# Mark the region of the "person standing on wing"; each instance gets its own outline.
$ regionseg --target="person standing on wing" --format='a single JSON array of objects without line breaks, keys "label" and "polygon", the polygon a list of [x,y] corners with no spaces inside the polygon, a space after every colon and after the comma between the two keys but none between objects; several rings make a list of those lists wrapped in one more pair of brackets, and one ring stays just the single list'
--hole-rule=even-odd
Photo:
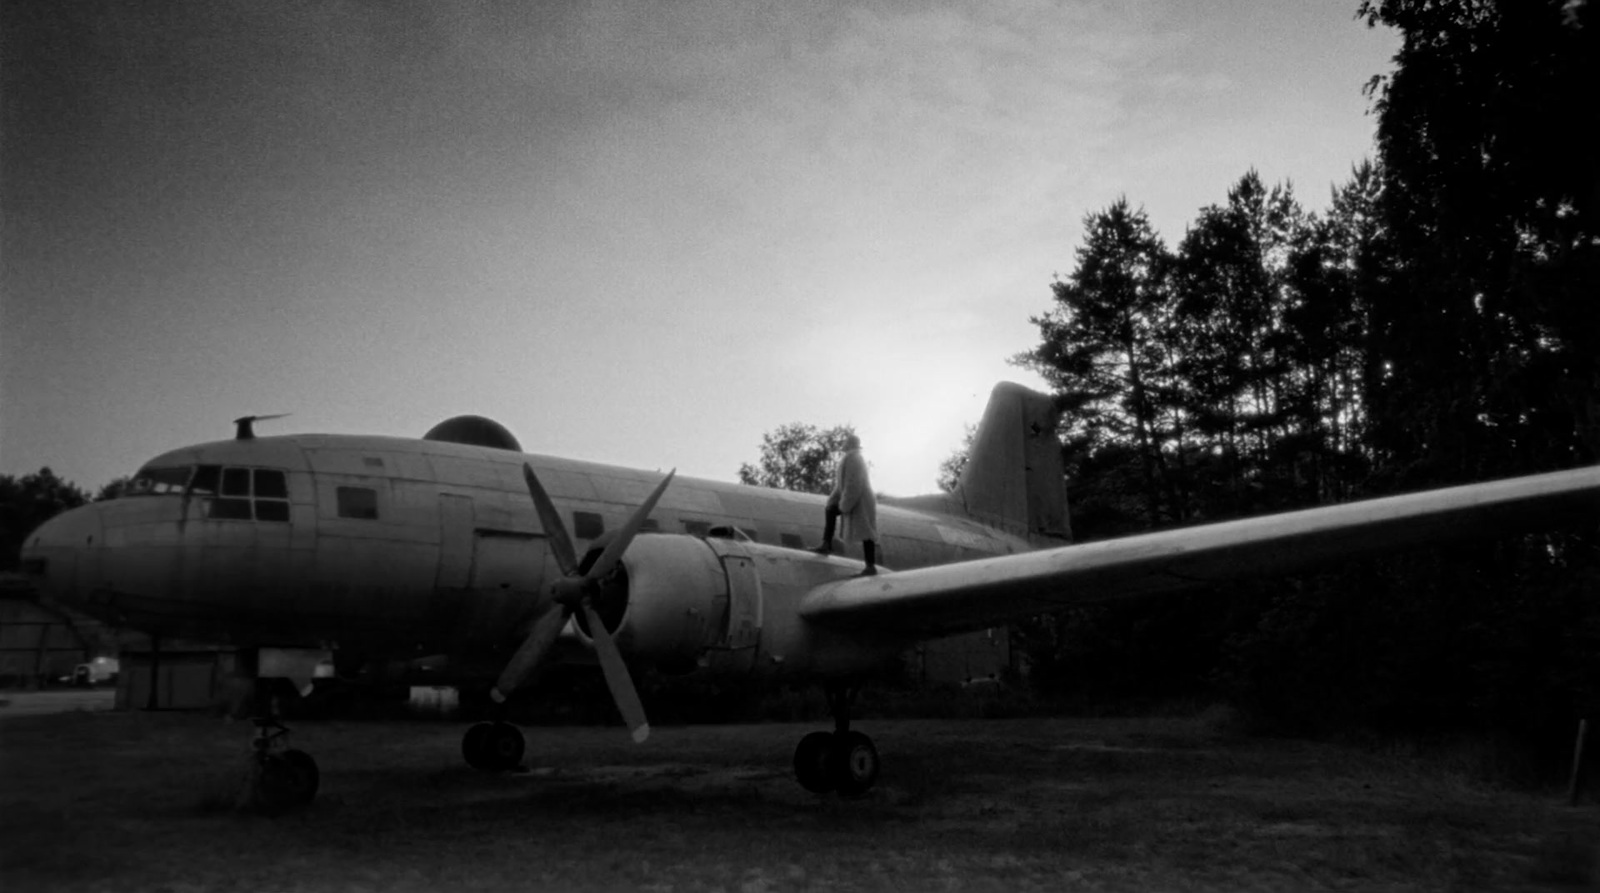
[{"label": "person standing on wing", "polygon": [[862,541],[865,565],[861,575],[876,575],[876,501],[868,476],[866,463],[860,452],[861,445],[859,437],[851,433],[845,439],[845,452],[838,466],[835,484],[829,496],[825,512],[825,530],[822,545],[812,551],[822,555],[830,555],[837,521],[842,515],[844,520],[842,532],[845,541]]}]

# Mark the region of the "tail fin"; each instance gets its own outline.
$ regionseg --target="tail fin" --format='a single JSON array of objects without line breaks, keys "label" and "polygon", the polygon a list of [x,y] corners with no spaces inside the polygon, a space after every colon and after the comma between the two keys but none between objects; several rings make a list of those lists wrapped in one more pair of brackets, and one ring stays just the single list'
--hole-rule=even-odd
[{"label": "tail fin", "polygon": [[1060,443],[1055,433],[1059,412],[1052,398],[1009,381],[995,385],[952,496],[970,518],[1015,534],[1071,542],[1071,535]]}]

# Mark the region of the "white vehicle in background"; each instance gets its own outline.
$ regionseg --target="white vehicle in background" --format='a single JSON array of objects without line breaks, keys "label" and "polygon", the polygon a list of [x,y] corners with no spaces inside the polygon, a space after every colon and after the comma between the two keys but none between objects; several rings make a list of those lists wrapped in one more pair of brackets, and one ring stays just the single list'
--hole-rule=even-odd
[{"label": "white vehicle in background", "polygon": [[76,665],[70,676],[62,677],[60,681],[65,682],[77,687],[90,687],[106,683],[114,683],[118,677],[120,666],[118,658],[100,656],[89,662]]}]

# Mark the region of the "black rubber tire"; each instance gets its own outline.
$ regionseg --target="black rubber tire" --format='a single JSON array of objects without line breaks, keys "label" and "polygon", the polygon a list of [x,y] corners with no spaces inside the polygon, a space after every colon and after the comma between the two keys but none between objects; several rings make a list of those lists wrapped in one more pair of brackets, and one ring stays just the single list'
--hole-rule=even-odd
[{"label": "black rubber tire", "polygon": [[494,724],[487,722],[480,722],[471,726],[464,734],[462,740],[462,753],[465,760],[472,768],[482,771],[493,771],[488,762],[486,741]]},{"label": "black rubber tire", "polygon": [[280,754],[284,762],[295,768],[301,774],[302,782],[300,790],[301,803],[309,803],[315,798],[320,786],[320,771],[314,759],[306,752],[296,749],[289,749]]},{"label": "black rubber tire", "polygon": [[858,796],[870,790],[878,777],[880,766],[878,754],[870,738],[859,732],[852,731],[844,734],[841,741],[836,741],[830,754],[829,771],[834,787],[842,796]]},{"label": "black rubber tire", "polygon": [[491,771],[508,771],[516,768],[520,765],[525,752],[525,739],[519,728],[508,723],[498,722],[491,725],[484,740],[482,752],[487,769]]},{"label": "black rubber tire", "polygon": [[320,774],[312,758],[303,752],[292,750],[263,756],[254,779],[253,801],[257,810],[266,815],[278,815],[288,810],[308,804],[314,797],[319,784]]},{"label": "black rubber tire", "polygon": [[826,793],[833,790],[835,784],[830,767],[835,735],[831,733],[818,731],[804,736],[797,746],[794,757],[795,775],[801,786],[812,793]]}]

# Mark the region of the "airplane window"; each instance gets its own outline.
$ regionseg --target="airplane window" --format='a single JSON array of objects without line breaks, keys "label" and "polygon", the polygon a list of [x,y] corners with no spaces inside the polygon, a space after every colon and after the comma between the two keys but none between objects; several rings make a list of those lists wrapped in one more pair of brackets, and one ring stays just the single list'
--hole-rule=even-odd
[{"label": "airplane window", "polygon": [[739,532],[742,533],[744,537],[747,541],[756,542],[760,541],[758,531],[752,528],[739,528]]},{"label": "airplane window", "polygon": [[186,466],[174,468],[149,468],[141,470],[127,488],[126,495],[156,495],[181,494],[188,482],[192,468]]},{"label": "airplane window", "polygon": [[378,518],[376,491],[368,488],[350,487],[337,487],[336,492],[338,513],[339,517],[373,520]]},{"label": "airplane window", "polygon": [[217,491],[221,475],[221,467],[216,465],[199,465],[190,485],[191,492],[197,494],[213,494]]},{"label": "airplane window", "polygon": [[640,524],[639,532],[658,532],[660,529],[660,523],[654,518],[647,518]]},{"label": "airplane window", "polygon": [[255,518],[259,521],[270,521],[285,522],[289,521],[289,502],[261,499],[255,502]]},{"label": "airplane window", "polygon": [[705,521],[684,520],[683,526],[686,533],[695,536],[704,537],[708,535],[711,525]]},{"label": "airplane window", "polygon": [[227,519],[250,520],[252,516],[251,511],[251,504],[248,499],[226,498],[209,499],[208,519]]},{"label": "airplane window", "polygon": [[741,541],[758,541],[758,536],[755,530],[743,528],[738,528],[732,525],[718,525],[710,527],[707,535],[714,538],[727,539]]},{"label": "airplane window", "polygon": [[780,533],[780,541],[784,547],[796,549],[803,549],[805,546],[803,538],[800,535],[791,533]]},{"label": "airplane window", "polygon": [[227,468],[223,470],[222,483],[222,494],[226,496],[241,496],[248,497],[250,493],[250,470],[243,468]]},{"label": "airplane window", "polygon": [[254,493],[256,497],[283,499],[288,497],[285,472],[277,470],[257,469],[254,472]]},{"label": "airplane window", "polygon": [[589,512],[575,511],[573,515],[573,525],[574,535],[580,539],[593,539],[600,536],[604,531],[604,522],[601,515]]}]

